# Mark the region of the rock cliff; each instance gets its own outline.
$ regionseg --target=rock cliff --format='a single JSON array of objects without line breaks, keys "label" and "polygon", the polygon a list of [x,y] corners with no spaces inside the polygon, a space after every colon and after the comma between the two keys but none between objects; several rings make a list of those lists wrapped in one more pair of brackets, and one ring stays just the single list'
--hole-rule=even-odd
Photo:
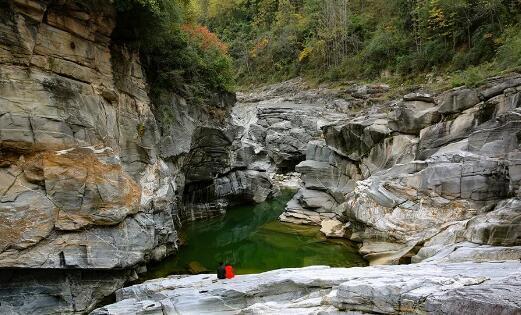
[{"label": "rock cliff", "polygon": [[[83,1],[9,0],[0,2],[0,263],[2,288],[0,292],[0,313],[46,311],[69,313],[86,311],[129,279],[133,279],[146,261],[162,259],[177,248],[178,238],[176,228],[184,220],[216,214],[203,205],[218,199],[214,194],[209,198],[198,201],[199,207],[190,207],[192,216],[188,216],[185,205],[193,187],[204,183],[210,184],[231,172],[230,149],[236,133],[235,128],[231,127],[229,113],[235,100],[234,95],[218,95],[203,106],[193,106],[173,93],[155,101],[165,103],[173,113],[174,121],[165,124],[149,97],[147,84],[138,55],[112,36],[116,23],[116,12],[109,1]],[[36,300],[23,298],[28,295],[39,296]]]},{"label": "rock cliff", "polygon": [[[308,142],[306,160],[295,166],[302,175],[304,186],[287,206],[281,220],[289,222],[322,225],[324,232],[336,236],[344,236],[361,243],[361,251],[372,264],[395,264],[427,260],[450,261],[510,259],[521,259],[521,216],[519,179],[521,80],[519,73],[490,79],[482,86],[475,88],[458,88],[435,94],[417,91],[391,101],[374,98],[372,106],[363,109],[347,120],[324,125],[322,129],[322,139]],[[372,99],[373,95],[351,95],[351,100]]]}]

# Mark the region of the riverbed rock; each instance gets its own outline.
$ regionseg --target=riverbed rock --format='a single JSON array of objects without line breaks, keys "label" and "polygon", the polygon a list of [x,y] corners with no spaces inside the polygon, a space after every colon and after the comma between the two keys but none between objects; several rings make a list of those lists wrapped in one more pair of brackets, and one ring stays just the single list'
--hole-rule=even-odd
[{"label": "riverbed rock", "polygon": [[286,211],[279,217],[283,221],[292,223],[320,225],[322,220],[337,218],[341,215],[342,211],[338,206],[345,201],[345,195],[353,190],[356,180],[360,178],[359,172],[354,164],[341,158],[327,146],[325,140],[317,140],[309,142],[306,155],[307,160],[298,164],[295,169],[301,173],[301,177],[304,187],[297,192],[286,208]]},{"label": "riverbed rock", "polygon": [[397,164],[402,164],[412,162],[415,158],[417,147],[418,139],[411,135],[398,135],[387,138],[372,148],[367,156],[363,159],[361,164],[359,165],[361,170],[362,175],[366,178],[382,170],[388,169]]},{"label": "riverbed rock", "polygon": [[315,211],[307,209],[301,206],[298,200],[299,196],[298,192],[293,199],[289,201],[286,205],[285,210],[279,217],[279,221],[290,223],[297,224],[320,225],[323,219],[336,217],[336,214],[332,213],[319,213]]},{"label": "riverbed rock", "polygon": [[521,201],[518,197],[499,202],[493,211],[482,214],[471,219],[467,223],[464,237],[469,241],[476,244],[481,244],[501,246],[516,246],[521,245]]},{"label": "riverbed rock", "polygon": [[356,118],[345,124],[336,124],[324,126],[322,129],[327,145],[335,152],[352,160],[358,161],[369,152],[372,147],[381,141],[391,133],[391,131],[388,126],[388,120],[382,115],[378,114],[373,116]]},{"label": "riverbed rock", "polygon": [[190,274],[196,274],[207,273],[209,270],[199,262],[195,261],[191,261],[188,265],[188,270]]},{"label": "riverbed rock", "polygon": [[[116,11],[111,2],[20,0],[7,0],[0,5],[0,237],[0,274],[15,270],[23,276],[2,281],[9,288],[0,290],[1,313],[38,311],[88,312],[97,302],[127,281],[136,279],[135,271],[151,260],[159,260],[176,251],[179,242],[176,229],[183,221],[199,219],[224,213],[227,206],[238,200],[260,202],[272,194],[273,171],[301,171],[303,186],[280,217],[290,222],[319,225],[333,219],[348,223],[346,237],[361,243],[361,252],[373,263],[429,262],[504,259],[519,258],[518,199],[521,195],[521,161],[519,149],[521,91],[518,74],[490,79],[480,88],[458,88],[432,96],[410,95],[390,102],[382,97],[390,88],[384,85],[354,85],[346,89],[304,88],[301,80],[280,83],[240,97],[232,119],[230,112],[235,96],[225,93],[208,99],[208,105],[194,106],[175,93],[164,93],[152,103],[138,53],[111,38],[116,24]],[[159,304],[142,301],[126,310],[160,310]],[[326,304],[331,312],[350,301]],[[273,304],[262,304],[251,309],[266,310]],[[52,283],[41,269],[45,268],[56,282]],[[401,101],[398,112],[391,105]],[[157,112],[158,108],[168,110],[168,115]]]},{"label": "riverbed rock", "polygon": [[75,269],[61,270],[37,269],[29,271],[22,269],[3,269],[0,273],[0,281],[3,285],[0,289],[0,313],[17,315],[28,314],[82,314],[87,313],[96,307],[96,302],[101,300],[123,286],[126,280],[135,278],[135,273],[131,270],[85,270]]},{"label": "riverbed rock", "polygon": [[320,231],[327,237],[332,237],[341,238],[345,237],[347,232],[346,231],[349,225],[349,223],[347,224],[336,219],[332,219],[330,220],[324,220],[321,222],[321,226]]},{"label": "riverbed rock", "polygon": [[465,111],[452,120],[447,121],[432,125],[423,129],[420,134],[420,139],[418,145],[417,159],[423,159],[427,158],[442,147],[452,143],[466,139],[475,131],[477,126],[482,124],[494,118],[494,107],[486,103],[482,103]]},{"label": "riverbed rock", "polygon": [[442,94],[439,98],[439,107],[438,111],[443,114],[448,113],[457,113],[472,107],[480,102],[479,93],[476,89],[462,88],[457,88]]},{"label": "riverbed rock", "polygon": [[215,185],[215,192],[218,198],[230,197],[231,198],[238,198],[242,202],[253,202],[260,203],[265,201],[272,193],[272,187],[271,180],[266,172],[262,172],[251,170],[242,171],[238,170],[217,179]]},{"label": "riverbed rock", "polygon": [[336,91],[325,89],[310,89],[300,80],[292,80],[281,84],[276,84],[253,90],[249,94],[238,93],[238,103],[233,110],[234,123],[244,128],[241,138],[242,147],[248,146],[253,148],[254,154],[250,159],[250,168],[258,161],[268,158],[267,163],[275,166],[279,172],[286,172],[295,170],[295,166],[305,159],[307,148],[310,141],[319,139],[321,134],[320,127],[330,122],[348,117],[334,108],[328,108],[329,104],[339,98],[340,91]]},{"label": "riverbed rock", "polygon": [[118,302],[95,310],[92,314],[124,314],[128,312],[168,312],[191,313],[218,312],[224,314],[255,314],[278,313],[305,314],[336,314],[347,312],[355,314],[458,313],[463,312],[517,314],[520,309],[521,264],[518,260],[489,263],[422,264],[409,265],[344,268],[333,268],[322,266],[276,270],[255,275],[240,275],[230,280],[218,281],[215,275],[179,276],[154,280],[119,290],[117,294]]}]

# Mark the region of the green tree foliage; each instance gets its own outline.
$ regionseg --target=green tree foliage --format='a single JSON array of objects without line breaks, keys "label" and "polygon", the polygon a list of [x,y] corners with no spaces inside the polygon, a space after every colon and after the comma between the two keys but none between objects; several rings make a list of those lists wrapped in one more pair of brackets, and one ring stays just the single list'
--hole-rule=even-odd
[{"label": "green tree foliage", "polygon": [[139,50],[141,57],[150,86],[153,98],[159,99],[163,92],[174,91],[191,100],[201,100],[207,98],[216,93],[233,90],[233,83],[232,62],[228,55],[226,46],[213,34],[207,28],[195,24],[200,8],[187,0],[116,0],[115,4],[118,11],[118,20],[117,27],[113,34],[114,39]]},{"label": "green tree foliage", "polygon": [[483,63],[494,63],[495,67],[503,69],[519,63],[519,40],[521,12],[521,0],[189,0],[200,8],[204,7],[196,18],[218,34],[230,47],[230,53],[235,62],[237,75],[241,83],[275,81],[302,74],[327,79],[370,79],[386,76],[410,77],[429,72],[453,72],[472,68]]}]

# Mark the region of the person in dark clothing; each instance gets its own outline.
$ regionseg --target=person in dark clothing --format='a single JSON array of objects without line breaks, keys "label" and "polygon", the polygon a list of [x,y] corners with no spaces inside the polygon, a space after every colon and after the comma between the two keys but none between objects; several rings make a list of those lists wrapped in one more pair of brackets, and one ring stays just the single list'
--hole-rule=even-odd
[{"label": "person in dark clothing", "polygon": [[220,262],[218,267],[217,270],[217,275],[218,279],[225,279],[226,277],[226,273],[225,266],[223,262]]}]

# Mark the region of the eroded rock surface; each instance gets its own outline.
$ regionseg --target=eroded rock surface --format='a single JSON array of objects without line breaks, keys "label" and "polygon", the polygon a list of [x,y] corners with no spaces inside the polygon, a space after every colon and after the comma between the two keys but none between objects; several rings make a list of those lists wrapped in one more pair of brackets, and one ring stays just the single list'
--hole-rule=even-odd
[{"label": "eroded rock surface", "polygon": [[[211,182],[230,171],[229,150],[236,133],[229,123],[229,113],[235,100],[233,95],[219,95],[206,106],[192,106],[179,96],[169,94],[155,100],[171,110],[176,120],[167,127],[154,112],[138,54],[126,48],[112,33],[116,26],[116,11],[110,1],[79,1],[9,0],[0,2],[0,268],[25,268],[27,275],[25,284],[21,281],[0,291],[0,304],[8,313],[26,302],[22,301],[29,294],[40,296],[46,302],[45,310],[68,313],[89,311],[98,301],[135,276],[135,270],[148,261],[161,259],[176,250],[178,243],[177,228],[183,219],[184,188],[194,182],[207,181]],[[84,290],[96,289],[96,280],[101,290],[92,294],[64,293],[74,281],[74,292],[83,290],[80,270],[90,275]],[[54,270],[56,284],[37,285],[44,268]],[[92,271],[121,269],[112,275]],[[220,112],[220,117],[213,117],[211,112]]]},{"label": "eroded rock surface", "polygon": [[339,91],[323,89],[307,89],[305,83],[297,79],[278,84],[272,85],[246,93],[238,93],[238,104],[233,108],[233,114],[236,124],[244,128],[241,138],[242,153],[246,153],[246,159],[251,169],[284,172],[293,171],[298,163],[305,160],[308,142],[320,138],[321,134],[320,127],[326,123],[346,118],[347,114],[329,106],[336,101],[344,101]]},{"label": "eroded rock surface", "polygon": [[[468,260],[516,259],[521,257],[519,232],[521,228],[519,218],[519,148],[521,89],[519,73],[500,78],[493,78],[479,88],[458,88],[438,94],[420,92],[408,94],[393,102],[375,101],[373,109],[361,111],[358,117],[322,126],[324,141],[309,141],[306,160],[297,165],[305,186],[288,205],[280,220],[289,222],[320,225],[324,220],[336,219],[349,225],[348,238],[361,244],[360,250],[372,264],[393,264],[439,258],[444,261],[464,261],[465,252]],[[319,200],[320,208],[307,200]]]},{"label": "eroded rock surface", "polygon": [[122,289],[117,292],[118,302],[95,310],[92,314],[126,314],[130,313],[165,314],[200,314],[204,313],[233,314],[341,314],[409,314],[413,313],[452,314],[472,313],[481,314],[519,314],[521,310],[521,264],[518,260],[490,263],[427,264],[346,268],[332,268],[321,266],[293,269],[282,269],[255,275],[242,275],[230,280],[217,280],[215,275],[177,276],[149,281],[142,284]]},{"label": "eroded rock surface", "polygon": [[[490,79],[480,88],[459,88],[441,93],[411,93],[396,101],[387,101],[381,96],[390,89],[385,84],[357,85],[344,89],[306,88],[301,80],[293,80],[241,95],[231,117],[234,95],[218,95],[204,107],[193,106],[174,93],[166,93],[155,100],[171,110],[172,121],[165,123],[155,114],[138,55],[112,37],[117,15],[110,2],[22,0],[1,1],[0,7],[0,268],[17,268],[17,281],[0,289],[1,313],[56,310],[63,313],[88,312],[96,302],[136,275],[146,261],[162,259],[178,247],[177,228],[181,222],[222,214],[226,206],[234,202],[262,202],[276,191],[272,184],[280,182],[274,172],[300,172],[303,183],[296,180],[290,185],[300,188],[280,219],[288,222],[321,225],[323,232],[335,237],[347,237],[361,244],[360,250],[373,264],[393,264],[405,262],[452,262],[520,259],[521,163],[519,145],[521,126],[521,80],[519,74]],[[296,301],[293,310],[308,312],[307,305],[333,313],[355,303],[344,295],[339,281],[334,283],[339,288],[325,292],[341,301],[315,305],[324,292],[312,285],[313,296]],[[411,305],[430,312],[462,301],[444,296],[427,305],[423,295]],[[275,294],[271,302],[261,300],[259,306],[241,304],[245,312],[287,308]],[[187,290],[211,307],[221,298]],[[390,312],[392,301],[382,306],[367,306],[359,312]],[[141,299],[127,311],[156,310]],[[496,270],[493,264],[476,264],[470,268],[490,268]],[[513,304],[501,304],[500,309],[509,313]],[[281,276],[286,282],[276,282],[268,288],[293,282]],[[517,287],[515,277],[503,283]],[[256,275],[245,278],[255,287]],[[308,269],[298,275],[309,280]],[[45,273],[56,275],[54,284]],[[383,278],[382,269],[371,271]],[[201,278],[185,278],[191,281],[207,281]],[[498,264],[510,271],[511,264]],[[39,297],[35,301],[25,298],[30,295]],[[199,307],[187,302],[186,307]]]}]

